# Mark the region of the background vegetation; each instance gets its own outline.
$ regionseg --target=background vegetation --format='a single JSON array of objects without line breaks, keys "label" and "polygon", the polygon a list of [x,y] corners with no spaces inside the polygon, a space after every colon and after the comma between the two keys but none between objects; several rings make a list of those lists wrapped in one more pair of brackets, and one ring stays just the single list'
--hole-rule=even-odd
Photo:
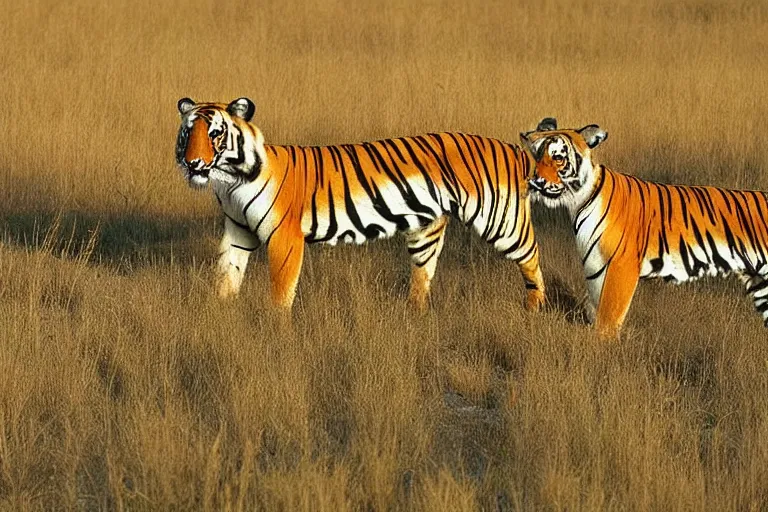
[{"label": "background vegetation", "polygon": [[675,287],[652,283],[640,285],[621,344],[601,345],[585,322],[583,277],[563,212],[535,211],[551,305],[533,316],[522,311],[523,287],[516,268],[464,230],[453,225],[436,280],[431,311],[424,317],[413,316],[404,302],[409,262],[401,238],[362,247],[310,248],[290,329],[283,328],[268,307],[264,254],[255,255],[241,299],[221,304],[212,296],[210,267],[222,225],[212,196],[188,190],[173,162],[178,97],[223,101],[247,94],[257,103],[257,122],[272,143],[326,144],[445,130],[460,130],[512,140],[550,114],[567,127],[598,123],[612,134],[598,155],[612,167],[657,180],[768,190],[768,145],[763,134],[768,110],[768,6],[758,1],[593,0],[518,2],[284,0],[271,2],[1,0],[3,17],[0,35],[0,100],[5,141],[0,150],[0,505],[5,509],[462,510],[763,510],[768,508],[768,351],[766,332],[740,286],[719,281]]}]

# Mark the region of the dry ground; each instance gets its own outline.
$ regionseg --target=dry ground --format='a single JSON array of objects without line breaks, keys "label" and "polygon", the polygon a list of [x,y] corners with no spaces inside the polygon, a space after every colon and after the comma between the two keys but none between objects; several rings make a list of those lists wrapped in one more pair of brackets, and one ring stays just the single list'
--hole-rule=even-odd
[{"label": "dry ground", "polygon": [[325,144],[444,130],[461,130],[512,140],[545,116],[556,115],[564,126],[598,123],[612,134],[598,155],[612,166],[650,179],[768,190],[768,146],[764,132],[768,108],[768,5],[752,1],[575,0],[570,2],[448,1],[184,2],[0,0],[0,94],[4,140],[0,152],[0,509],[465,510],[766,510],[768,503],[768,337],[742,290],[733,283],[707,282],[684,287],[641,284],[622,344],[601,345],[584,321],[582,274],[562,212],[535,211],[551,305],[533,316],[522,311],[523,286],[515,268],[465,231],[453,225],[436,280],[432,308],[425,318],[411,314],[404,301],[408,264],[401,238],[362,247],[312,248],[308,254],[290,330],[266,306],[264,255],[256,255],[240,300],[221,304],[212,297],[210,268],[221,226],[213,199],[187,189],[173,163],[178,97],[224,101],[246,94],[258,104],[256,120],[272,143]]}]

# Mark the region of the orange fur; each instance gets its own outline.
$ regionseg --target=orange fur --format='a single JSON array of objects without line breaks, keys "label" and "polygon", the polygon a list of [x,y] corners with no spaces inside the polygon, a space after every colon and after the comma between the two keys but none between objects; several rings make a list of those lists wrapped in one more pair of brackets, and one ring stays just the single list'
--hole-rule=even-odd
[{"label": "orange fur", "polygon": [[209,165],[213,162],[214,152],[212,144],[208,136],[208,126],[202,118],[195,121],[191,130],[188,144],[186,148],[185,157],[186,161],[192,162],[198,159],[202,161],[205,165]]}]

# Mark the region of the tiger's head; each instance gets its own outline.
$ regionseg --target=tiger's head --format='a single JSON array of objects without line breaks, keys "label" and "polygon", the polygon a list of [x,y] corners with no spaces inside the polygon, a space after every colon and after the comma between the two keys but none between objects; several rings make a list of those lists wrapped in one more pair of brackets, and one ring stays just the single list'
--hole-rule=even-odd
[{"label": "tiger's head", "polygon": [[257,177],[266,161],[263,136],[259,129],[250,123],[255,111],[255,106],[249,98],[239,98],[228,104],[216,103],[196,103],[188,98],[183,98],[178,101],[178,108],[181,118],[176,147],[176,161],[184,173],[189,185],[195,188],[203,188],[211,181],[232,184],[245,180],[251,181]]},{"label": "tiger's head", "polygon": [[579,206],[589,198],[596,182],[597,170],[592,159],[591,150],[607,139],[608,133],[595,125],[589,125],[577,130],[571,129],[557,129],[557,121],[553,118],[545,118],[539,124],[536,130],[519,135],[523,144],[529,150],[535,161],[533,177],[529,182],[535,198],[543,201],[546,206],[553,208],[560,206]]}]

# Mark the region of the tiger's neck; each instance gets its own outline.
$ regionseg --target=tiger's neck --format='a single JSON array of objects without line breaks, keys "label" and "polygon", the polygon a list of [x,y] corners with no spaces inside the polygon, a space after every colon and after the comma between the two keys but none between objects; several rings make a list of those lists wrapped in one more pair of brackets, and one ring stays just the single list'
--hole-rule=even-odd
[{"label": "tiger's neck", "polygon": [[592,172],[590,172],[587,181],[577,190],[571,193],[571,197],[565,201],[565,206],[569,213],[571,220],[575,222],[577,218],[583,214],[584,210],[589,209],[592,204],[597,201],[602,191],[605,179],[605,174],[612,172],[601,165],[597,165]]},{"label": "tiger's neck", "polygon": [[[267,158],[263,172],[259,179],[283,182],[285,187],[293,188],[300,186],[305,189],[314,187],[320,177],[316,172],[317,162],[311,163],[311,148],[292,145],[264,145]],[[294,190],[294,195],[301,194],[301,191]]]}]

